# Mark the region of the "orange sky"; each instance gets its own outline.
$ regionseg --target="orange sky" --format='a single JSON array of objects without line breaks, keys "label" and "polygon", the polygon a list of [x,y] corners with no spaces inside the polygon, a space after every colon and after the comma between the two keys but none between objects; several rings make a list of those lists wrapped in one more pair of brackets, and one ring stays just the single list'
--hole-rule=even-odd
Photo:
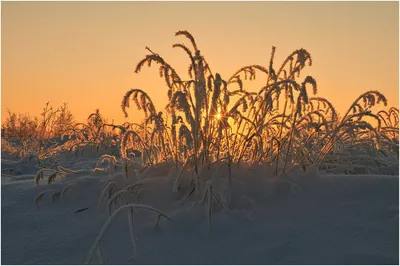
[{"label": "orange sky", "polygon": [[[55,107],[67,102],[76,119],[82,121],[97,108],[107,117],[118,123],[125,122],[120,106],[123,94],[131,88],[139,88],[147,91],[158,109],[164,108],[167,99],[166,86],[158,74],[158,68],[144,68],[140,74],[134,74],[135,65],[147,54],[145,45],[158,53],[186,78],[189,60],[182,50],[171,47],[175,43],[182,43],[185,38],[173,36],[177,30],[188,30],[193,34],[202,53],[210,64],[212,70],[227,79],[240,67],[251,64],[268,65],[272,45],[277,47],[274,67],[279,67],[281,62],[294,50],[303,47],[312,54],[313,64],[303,75],[311,74],[318,82],[318,95],[329,99],[342,114],[358,95],[367,90],[377,89],[387,97],[391,106],[399,106],[399,2],[393,2],[78,2],[2,2],[1,19],[2,72],[1,89],[2,122],[7,117],[7,109],[18,113],[28,112],[32,115],[39,115],[48,100]],[[129,121],[138,121],[138,112],[131,107]],[[257,83],[249,83],[247,89],[254,91],[260,89],[261,80]]]}]

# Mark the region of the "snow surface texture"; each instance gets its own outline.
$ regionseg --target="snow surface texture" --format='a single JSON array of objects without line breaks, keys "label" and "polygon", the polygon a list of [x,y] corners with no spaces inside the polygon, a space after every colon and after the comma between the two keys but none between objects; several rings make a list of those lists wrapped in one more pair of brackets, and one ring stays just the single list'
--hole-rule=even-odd
[{"label": "snow surface texture", "polygon": [[[278,182],[260,169],[248,169],[234,170],[230,195],[229,211],[223,211],[215,201],[212,208],[212,224],[209,230],[205,206],[190,200],[185,201],[172,190],[174,178],[168,176],[168,170],[158,168],[158,173],[147,173],[143,194],[143,204],[157,208],[171,217],[172,221],[161,219],[156,229],[157,214],[144,211],[135,211],[138,252],[134,260],[130,261],[133,254],[133,248],[129,233],[127,212],[123,212],[111,226],[101,242],[105,263],[110,264],[399,264],[399,176],[341,176],[323,175],[312,171],[305,173],[296,172],[288,173],[287,182]],[[98,211],[98,201],[104,184],[111,178],[120,190],[125,184],[123,169],[116,169],[113,177],[109,177],[106,163],[102,165],[106,170],[93,172],[98,158],[82,158],[63,161],[61,165],[80,172],[48,185],[45,178],[37,186],[33,180],[38,169],[34,160],[17,160],[2,154],[2,169],[15,169],[8,174],[1,174],[2,215],[1,264],[83,264],[94,241],[108,217],[107,208]],[[59,191],[68,184],[74,184],[60,200],[52,202],[53,191],[46,192],[36,207],[34,200],[42,191],[49,190]],[[289,182],[295,182],[301,189],[293,189]],[[96,255],[90,263],[99,264]],[[202,174],[212,176],[212,172]],[[213,189],[218,190],[218,182]]]}]

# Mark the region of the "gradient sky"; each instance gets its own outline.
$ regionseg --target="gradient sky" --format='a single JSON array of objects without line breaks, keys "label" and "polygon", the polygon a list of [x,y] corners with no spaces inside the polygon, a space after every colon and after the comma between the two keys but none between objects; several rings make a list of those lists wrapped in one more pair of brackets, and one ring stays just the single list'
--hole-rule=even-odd
[{"label": "gradient sky", "polygon": [[[328,98],[342,115],[358,95],[367,90],[377,89],[387,97],[389,106],[399,106],[399,2],[393,2],[2,2],[1,35],[2,55],[1,106],[3,122],[7,116],[7,109],[19,113],[28,112],[32,115],[39,115],[48,100],[55,107],[67,102],[76,119],[82,121],[97,108],[107,117],[118,123],[125,122],[120,106],[124,94],[131,88],[139,88],[148,92],[157,108],[163,109],[167,101],[167,88],[156,67],[144,68],[140,74],[134,74],[135,65],[147,54],[146,45],[159,54],[186,78],[189,60],[183,51],[172,47],[174,43],[189,43],[182,37],[174,37],[177,30],[187,30],[193,34],[202,53],[210,64],[212,70],[227,79],[240,67],[252,64],[268,65],[272,45],[276,46],[275,67],[277,68],[292,51],[303,47],[312,54],[313,64],[302,76],[310,74],[317,80],[319,96]],[[138,112],[130,107],[128,121],[139,121]],[[247,89],[253,91],[259,90],[263,81],[248,84]]]}]

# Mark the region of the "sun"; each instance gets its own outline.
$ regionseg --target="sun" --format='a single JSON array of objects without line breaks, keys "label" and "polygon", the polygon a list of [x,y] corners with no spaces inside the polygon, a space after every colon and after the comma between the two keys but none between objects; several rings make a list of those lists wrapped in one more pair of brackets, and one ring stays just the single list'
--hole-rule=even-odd
[{"label": "sun", "polygon": [[221,113],[219,113],[215,116],[217,120],[220,120],[221,118]]}]

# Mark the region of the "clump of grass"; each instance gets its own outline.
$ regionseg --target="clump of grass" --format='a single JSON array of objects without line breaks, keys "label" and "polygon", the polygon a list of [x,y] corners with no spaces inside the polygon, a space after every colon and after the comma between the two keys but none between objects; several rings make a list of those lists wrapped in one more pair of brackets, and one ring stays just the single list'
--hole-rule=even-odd
[{"label": "clump of grass", "polygon": [[[396,136],[393,124],[398,122],[398,109],[391,109],[390,114],[381,111],[378,115],[371,112],[371,108],[380,103],[387,104],[386,98],[379,91],[368,91],[357,98],[344,116],[340,117],[332,104],[327,99],[317,96],[309,97],[317,94],[317,82],[313,77],[307,76],[301,81],[300,77],[304,67],[312,65],[312,56],[306,49],[298,49],[291,53],[278,68],[274,67],[276,50],[273,46],[268,66],[252,65],[242,67],[226,80],[218,73],[213,73],[204,56],[200,51],[194,38],[188,31],[177,31],[176,36],[186,38],[190,44],[174,44],[173,48],[182,49],[189,58],[188,79],[184,78],[175,68],[160,55],[147,47],[148,55],[138,63],[135,72],[139,73],[145,65],[157,65],[161,78],[164,78],[167,88],[168,103],[164,111],[169,117],[157,111],[149,95],[141,89],[133,89],[127,92],[123,99],[121,107],[126,117],[131,97],[139,110],[143,110],[145,118],[138,130],[129,133],[134,137],[133,141],[145,154],[146,163],[154,165],[167,161],[175,165],[175,169],[180,169],[173,185],[173,192],[179,191],[184,173],[191,173],[195,194],[200,197],[200,183],[204,181],[207,185],[203,192],[203,202],[205,195],[211,194],[211,199],[208,204],[212,204],[212,194],[213,182],[202,180],[199,171],[201,164],[211,166],[212,162],[225,161],[229,170],[228,180],[231,180],[232,165],[273,164],[276,175],[284,176],[288,167],[299,165],[303,171],[333,164],[325,159],[332,154],[339,154],[344,150],[354,146],[355,142],[362,142],[375,152],[382,148],[381,139],[388,140],[388,133]],[[246,82],[256,79],[259,73],[265,78],[266,85],[257,92],[246,91]],[[128,135],[124,133],[121,144],[121,153],[124,158]],[[289,183],[292,192],[302,190],[294,183]],[[372,117],[377,123],[377,127],[363,119]],[[381,126],[381,119],[386,126],[383,132]]]}]

